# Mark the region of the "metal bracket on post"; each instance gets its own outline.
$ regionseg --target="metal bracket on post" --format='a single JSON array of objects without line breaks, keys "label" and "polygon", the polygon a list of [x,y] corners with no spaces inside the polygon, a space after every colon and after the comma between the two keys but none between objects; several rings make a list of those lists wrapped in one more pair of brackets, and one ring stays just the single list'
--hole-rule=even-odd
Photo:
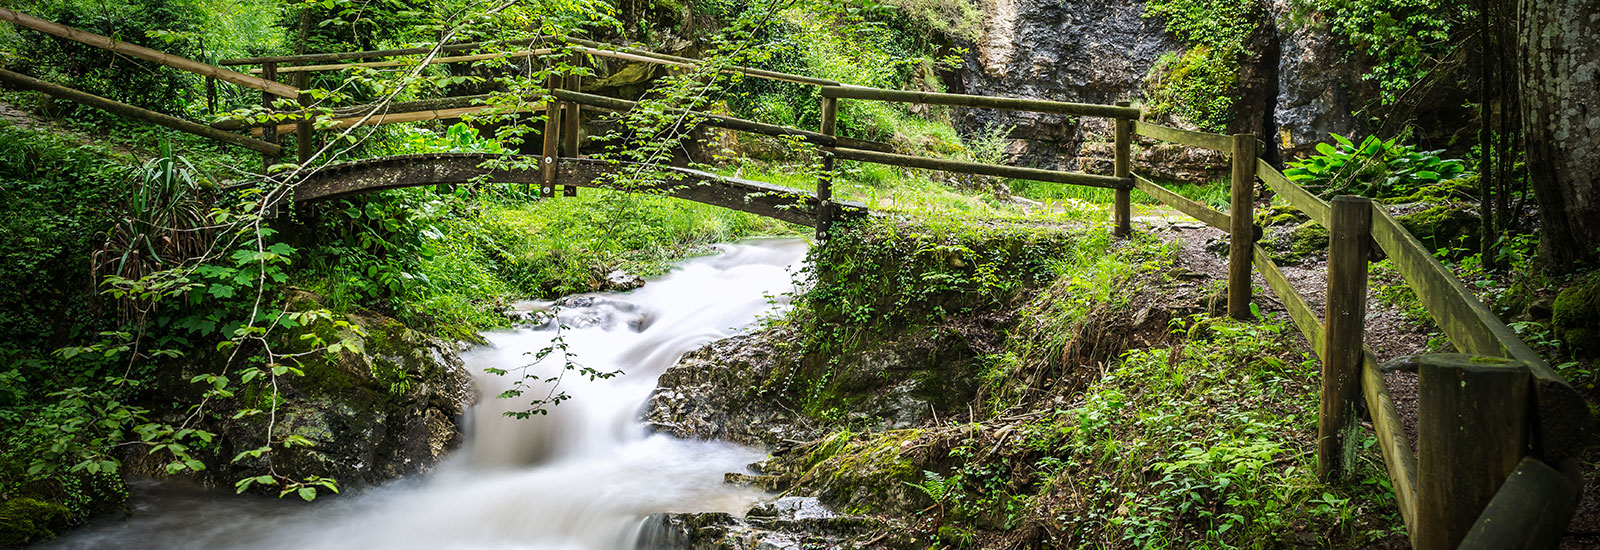
[{"label": "metal bracket on post", "polygon": [[1233,135],[1232,154],[1232,172],[1230,222],[1230,253],[1228,287],[1228,315],[1236,319],[1249,319],[1252,315],[1249,308],[1251,297],[1252,250],[1254,246],[1253,207],[1255,196],[1256,137],[1248,134]]},{"label": "metal bracket on post", "polygon": [[1372,208],[1370,199],[1339,195],[1332,200],[1326,288],[1327,303],[1323,349],[1319,351],[1323,361],[1319,418],[1318,477],[1325,482],[1344,475],[1347,435],[1356,425],[1356,412],[1363,399],[1361,390],[1364,326],[1367,296],[1368,262]]},{"label": "metal bracket on post", "polygon": [[[1114,135],[1115,142],[1114,163],[1114,177],[1131,180],[1131,141],[1133,124],[1132,120],[1116,117]],[[1114,201],[1115,221],[1114,235],[1121,237],[1131,234],[1131,187],[1116,188]],[[1131,107],[1131,101],[1119,101],[1115,104],[1120,107]]]},{"label": "metal bracket on post", "polygon": [[[563,104],[562,135],[562,152],[570,158],[579,158],[579,146],[581,114],[581,107],[578,103],[566,100]],[[584,59],[582,53],[572,53],[569,62],[575,70],[564,78],[564,89],[576,92],[581,92],[581,77],[575,69],[581,67]],[[562,185],[562,195],[569,197],[577,197],[578,187],[574,185]]]},{"label": "metal bracket on post", "polygon": [[546,104],[545,112],[546,118],[544,128],[540,168],[541,172],[541,185],[539,194],[540,198],[549,198],[554,196],[554,189],[557,176],[557,161],[559,157],[558,149],[561,126],[560,122],[562,110],[559,103],[553,99],[553,91],[561,86],[564,77],[557,74],[551,74],[548,78],[548,87],[551,91],[552,100]]},{"label": "metal bracket on post", "polygon": [[[822,147],[822,171],[819,176],[817,188],[817,218],[816,227],[818,241],[829,239],[834,205],[832,199],[831,183],[834,176],[834,168],[835,158],[831,147]],[[820,133],[829,136],[834,136],[836,131],[837,99],[824,96],[822,100],[822,112]]]}]

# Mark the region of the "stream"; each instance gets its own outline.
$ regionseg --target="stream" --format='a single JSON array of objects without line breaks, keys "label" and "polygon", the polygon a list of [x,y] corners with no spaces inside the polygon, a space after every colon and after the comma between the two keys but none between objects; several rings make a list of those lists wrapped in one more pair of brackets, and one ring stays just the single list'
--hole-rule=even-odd
[{"label": "stream", "polygon": [[[432,472],[357,493],[305,503],[291,497],[235,496],[224,490],[204,490],[172,482],[134,481],[131,518],[103,520],[41,547],[55,549],[332,549],[336,548],[453,549],[634,549],[643,519],[653,512],[726,512],[742,516],[764,493],[723,483],[723,473],[746,471],[746,465],[764,458],[764,451],[724,443],[691,441],[647,433],[639,414],[659,375],[684,353],[752,326],[764,314],[783,306],[792,283],[790,269],[802,261],[807,245],[799,239],[772,239],[718,246],[722,253],[689,260],[673,271],[630,293],[582,295],[565,299],[557,314],[565,330],[556,330],[557,323],[484,333],[489,344],[462,353],[483,397],[469,412],[466,444]],[[580,364],[602,371],[623,370],[623,376],[592,381],[570,370],[560,385],[572,398],[524,421],[505,417],[503,412],[525,408],[538,389],[519,399],[495,399],[538,351],[548,347],[559,332]],[[534,373],[549,376],[565,365],[558,351],[533,366]],[[490,367],[513,371],[504,377],[483,373]],[[518,307],[534,311],[550,304],[529,302]]]}]

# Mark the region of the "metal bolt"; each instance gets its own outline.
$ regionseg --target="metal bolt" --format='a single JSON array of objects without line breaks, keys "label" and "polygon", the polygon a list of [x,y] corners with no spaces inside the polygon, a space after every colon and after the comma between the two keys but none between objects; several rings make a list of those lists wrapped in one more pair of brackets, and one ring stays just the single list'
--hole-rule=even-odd
[{"label": "metal bolt", "polygon": [[542,191],[546,194],[551,194],[552,192],[552,188],[550,187],[544,187]]},{"label": "metal bolt", "polygon": [[553,161],[553,159],[554,158],[546,156],[544,160],[546,164],[554,162]]}]

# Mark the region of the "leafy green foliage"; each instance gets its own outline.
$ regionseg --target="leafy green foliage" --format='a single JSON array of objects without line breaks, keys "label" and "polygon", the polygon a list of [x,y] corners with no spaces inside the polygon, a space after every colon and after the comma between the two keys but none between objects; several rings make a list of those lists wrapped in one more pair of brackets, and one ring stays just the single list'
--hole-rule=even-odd
[{"label": "leafy green foliage", "polygon": [[1144,17],[1158,17],[1165,21],[1166,29],[1190,46],[1183,53],[1169,52],[1156,61],[1146,78],[1146,108],[1155,113],[1170,113],[1183,117],[1203,129],[1221,131],[1233,120],[1233,97],[1236,93],[1241,57],[1246,54],[1246,44],[1251,35],[1266,19],[1263,5],[1255,0],[1156,0],[1146,4]]},{"label": "leafy green foliage", "polygon": [[1381,102],[1386,105],[1398,104],[1416,83],[1426,80],[1466,36],[1462,33],[1474,16],[1470,3],[1452,0],[1295,0],[1299,17],[1306,20],[1313,13],[1319,16],[1313,19],[1344,40],[1353,51],[1361,54],[1373,65],[1362,78],[1376,82],[1381,92]]},{"label": "leafy green foliage", "polygon": [[1069,243],[1061,233],[1021,226],[979,227],[957,223],[903,224],[892,222],[869,222],[860,226],[836,230],[826,245],[812,249],[808,263],[815,272],[815,285],[803,298],[804,313],[815,317],[812,341],[823,349],[843,352],[837,346],[856,340],[859,334],[883,332],[892,327],[901,330],[1007,301],[1020,289],[1053,279],[1056,253]]},{"label": "leafy green foliage", "polygon": [[1104,379],[1090,386],[1081,405],[1055,412],[1037,443],[1065,467],[1041,473],[1051,486],[1065,486],[1077,480],[1096,480],[1075,486],[1089,494],[1077,499],[1078,508],[1057,517],[1068,545],[1091,543],[1153,548],[1268,548],[1283,545],[1291,532],[1316,533],[1320,544],[1371,540],[1388,535],[1393,523],[1352,522],[1355,517],[1394,513],[1388,483],[1371,437],[1360,442],[1356,456],[1357,485],[1325,487],[1315,480],[1312,464],[1315,430],[1314,360],[1298,356],[1286,347],[1284,320],[1252,324],[1195,319],[1193,324],[1175,320],[1174,331],[1184,339],[1180,346],[1129,351]]},{"label": "leafy green foliage", "polygon": [[1470,174],[1464,161],[1440,157],[1443,151],[1421,151],[1399,142],[1399,137],[1381,140],[1374,136],[1368,136],[1358,144],[1346,137],[1334,134],[1336,145],[1321,143],[1315,146],[1319,154],[1288,164],[1285,175],[1305,187],[1326,196],[1337,194],[1356,194],[1372,198],[1385,198],[1409,195],[1424,187],[1447,180],[1462,178]]}]

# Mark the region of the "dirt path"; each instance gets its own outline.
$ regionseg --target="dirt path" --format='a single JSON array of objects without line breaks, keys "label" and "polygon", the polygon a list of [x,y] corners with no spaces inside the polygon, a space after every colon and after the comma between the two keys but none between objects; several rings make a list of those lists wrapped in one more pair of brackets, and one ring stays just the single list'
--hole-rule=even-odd
[{"label": "dirt path", "polygon": [[7,102],[0,101],[0,121],[12,124],[19,127],[41,132],[48,132],[62,135],[81,143],[103,143],[117,153],[129,155],[141,159],[147,159],[153,155],[143,154],[125,145],[110,140],[89,135],[69,128],[56,121],[27,111]]},{"label": "dirt path", "polygon": [[[1134,220],[1136,230],[1149,231],[1179,246],[1177,265],[1188,271],[1207,275],[1218,281],[1226,280],[1228,259],[1208,249],[1208,245],[1228,238],[1225,233],[1177,214],[1152,211]],[[1429,342],[1442,336],[1435,328],[1409,320],[1404,313],[1379,299],[1376,294],[1379,280],[1370,282],[1365,342],[1371,347],[1381,363],[1403,356],[1446,350],[1430,350]],[[1584,496],[1561,546],[1562,550],[1600,549],[1600,485],[1594,472],[1586,470]],[[1326,259],[1325,255],[1309,258],[1297,265],[1280,264],[1280,269],[1319,316],[1324,314],[1326,279]],[[1416,445],[1417,389],[1415,373],[1386,373],[1384,377],[1413,449]],[[1286,317],[1287,313],[1281,301],[1267,286],[1265,281],[1257,272],[1252,279],[1257,290],[1256,301],[1268,315]],[[1314,353],[1309,344],[1296,329],[1294,338],[1306,352]]]}]

